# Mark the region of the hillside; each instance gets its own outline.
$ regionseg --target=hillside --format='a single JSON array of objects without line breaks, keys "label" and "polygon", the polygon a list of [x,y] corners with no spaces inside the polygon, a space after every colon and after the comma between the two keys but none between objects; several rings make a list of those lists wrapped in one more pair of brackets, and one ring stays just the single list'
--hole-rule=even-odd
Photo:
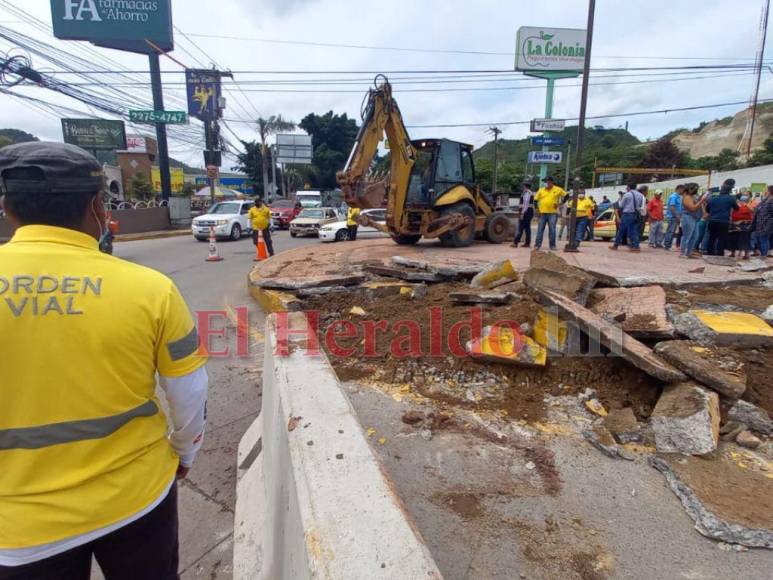
[{"label": "hillside", "polygon": [[[605,157],[617,157],[641,142],[637,138],[624,129],[606,129],[600,128],[586,128],[584,138],[585,159],[589,159],[599,155]],[[501,162],[523,166],[526,162],[528,152],[541,149],[531,144],[530,138],[523,139],[515,140],[500,139],[499,144],[499,158]],[[493,159],[493,141],[485,144],[474,152],[475,159]],[[552,133],[553,136],[562,136],[567,140],[576,141],[577,126],[569,126],[559,133]],[[566,147],[550,147],[552,149],[565,151]]]},{"label": "hillside", "polygon": [[[732,116],[703,123],[696,129],[673,132],[672,141],[680,150],[687,152],[693,159],[709,156],[718,156],[723,149],[736,150],[743,136],[746,126],[749,110],[745,109]],[[758,107],[753,140],[752,149],[761,149],[765,140],[773,131],[773,103],[760,103]]]}]

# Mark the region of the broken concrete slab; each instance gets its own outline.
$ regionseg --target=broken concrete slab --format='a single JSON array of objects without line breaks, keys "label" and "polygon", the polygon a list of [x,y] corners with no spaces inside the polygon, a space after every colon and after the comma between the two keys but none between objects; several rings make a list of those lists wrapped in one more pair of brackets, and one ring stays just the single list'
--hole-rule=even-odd
[{"label": "broken concrete slab", "polygon": [[664,476],[671,490],[679,499],[687,513],[694,522],[696,531],[709,538],[748,547],[773,548],[773,530],[749,528],[740,524],[725,521],[709,510],[691,488],[685,484],[673,468],[663,459],[652,455],[649,459],[650,464]]},{"label": "broken concrete slab", "polygon": [[546,309],[539,309],[532,331],[534,339],[545,348],[552,352],[565,353],[567,348],[568,343],[569,329],[566,323],[561,321],[555,312],[552,312]]},{"label": "broken concrete slab", "polygon": [[582,305],[586,304],[590,292],[597,282],[596,278],[584,270],[571,265],[554,253],[533,250],[530,256],[530,267],[524,275],[523,280],[526,285],[532,289],[552,291],[567,297]]},{"label": "broken concrete slab", "polygon": [[771,305],[767,307],[767,309],[761,314],[761,318],[770,324],[773,325],[773,305]]},{"label": "broken concrete slab", "polygon": [[720,416],[718,395],[693,382],[685,382],[667,386],[664,390],[655,407],[650,420],[654,432],[657,451],[663,453],[679,453],[685,455],[703,455],[715,450],[718,444]]},{"label": "broken concrete slab", "polygon": [[681,340],[673,340],[659,343],[655,345],[655,352],[688,375],[723,395],[733,399],[739,398],[746,391],[746,374],[742,364],[738,365],[734,357],[727,357],[724,351],[715,347],[703,346],[697,342]]},{"label": "broken concrete slab", "polygon": [[740,269],[745,272],[752,272],[765,271],[773,269],[773,264],[767,262],[767,261],[758,258],[756,259],[752,259],[748,261],[741,262]]},{"label": "broken concrete slab", "polygon": [[662,283],[659,279],[652,275],[616,276],[612,274],[591,269],[586,269],[585,271],[595,277],[598,283],[604,286],[615,288],[624,287],[624,288],[633,287],[654,285]]},{"label": "broken concrete slab", "polygon": [[509,304],[517,295],[513,293],[505,292],[451,292],[448,296],[451,301],[459,303],[484,304]]},{"label": "broken concrete slab", "polygon": [[703,261],[708,264],[717,266],[721,266],[734,267],[738,264],[734,257],[726,256],[717,256],[705,255],[703,257]]},{"label": "broken concrete slab", "polygon": [[665,382],[671,382],[684,381],[687,377],[680,371],[654,353],[651,349],[626,333],[619,327],[605,320],[588,309],[555,292],[537,290],[537,294],[556,306],[563,315],[577,323],[581,329],[610,350],[613,354],[617,354],[638,368],[656,378]]},{"label": "broken concrete slab", "polygon": [[610,409],[604,422],[606,427],[618,443],[623,444],[632,443],[641,441],[643,437],[642,430],[631,407],[626,407],[621,409]]},{"label": "broken concrete slab", "polygon": [[371,300],[388,296],[400,295],[404,288],[413,291],[421,288],[426,289],[426,285],[419,283],[411,283],[396,281],[377,282],[372,281],[361,284],[360,288],[364,290],[366,298]]},{"label": "broken concrete slab", "polygon": [[436,274],[452,279],[465,278],[471,278],[486,268],[488,262],[470,261],[457,261],[452,259],[441,261],[433,262],[402,256],[394,256],[390,258],[392,263],[398,266],[427,271]]},{"label": "broken concrete slab", "polygon": [[332,294],[349,293],[356,289],[350,287],[340,286],[326,286],[328,287],[308,288],[303,288],[297,291],[296,295],[301,298],[307,298],[316,296]]},{"label": "broken concrete slab", "polygon": [[760,317],[744,312],[733,312],[727,311],[717,312],[706,310],[691,310],[673,317],[673,324],[677,333],[696,341],[704,345],[711,345],[749,347],[764,346],[773,344],[773,329]]},{"label": "broken concrete slab", "polygon": [[443,276],[435,273],[416,270],[414,269],[404,269],[385,266],[373,265],[367,265],[363,268],[368,272],[375,275],[394,278],[412,282],[429,282],[427,283],[440,282],[447,279]]},{"label": "broken concrete slab", "polygon": [[624,331],[637,338],[671,338],[674,334],[674,329],[666,314],[666,294],[661,286],[648,286],[644,287],[595,289],[590,292],[588,306],[591,311],[609,320],[617,320],[621,316],[625,316],[621,323]]},{"label": "broken concrete slab", "polygon": [[769,436],[773,434],[773,422],[766,411],[747,401],[737,400],[728,411],[728,420],[736,421],[745,424],[751,429],[755,431]]},{"label": "broken concrete slab", "polygon": [[335,286],[351,286],[360,284],[366,280],[366,277],[362,275],[347,275],[343,276],[323,276],[311,277],[303,279],[281,278],[269,278],[253,279],[250,283],[255,286],[262,288],[288,290],[298,290],[310,288],[328,287]]},{"label": "broken concrete slab", "polygon": [[474,276],[470,282],[470,286],[474,288],[484,288],[489,289],[514,281],[518,279],[518,273],[514,268],[510,260],[506,259],[501,261],[489,263],[486,267]]},{"label": "broken concrete slab", "polygon": [[466,343],[466,352],[476,360],[531,367],[545,367],[547,356],[547,350],[532,339],[517,332],[506,326],[485,326],[479,338],[474,338]]}]

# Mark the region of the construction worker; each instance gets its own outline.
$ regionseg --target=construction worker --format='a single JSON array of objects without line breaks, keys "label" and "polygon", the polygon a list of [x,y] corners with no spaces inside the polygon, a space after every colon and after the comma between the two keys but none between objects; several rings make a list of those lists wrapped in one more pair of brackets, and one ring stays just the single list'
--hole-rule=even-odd
[{"label": "construction worker", "polygon": [[[206,410],[207,378],[194,320],[173,281],[156,271],[100,252],[97,242],[105,228],[102,167],[94,157],[76,146],[58,143],[30,142],[0,148],[0,184],[5,212],[16,231],[10,242],[0,248],[0,344],[3,360],[0,393],[0,578],[88,580],[93,556],[107,580],[138,578],[177,579],[178,535],[176,479],[185,478],[202,443]],[[169,406],[172,430],[155,394],[157,372]]]},{"label": "construction worker", "polygon": [[355,207],[349,207],[347,211],[347,218],[348,240],[351,241],[355,241],[356,239],[358,228],[358,224],[357,219],[360,214],[360,209]]},{"label": "construction worker", "polygon": [[274,253],[270,230],[271,214],[270,208],[264,204],[262,198],[256,198],[254,206],[249,209],[248,217],[251,221],[252,229],[252,237],[254,245],[258,246],[258,232],[261,232],[267,248],[269,255],[273,257]]},{"label": "construction worker", "polygon": [[560,187],[555,185],[553,177],[549,176],[544,179],[545,186],[539,189],[535,197],[539,214],[539,218],[535,246],[537,250],[541,249],[545,227],[547,224],[549,231],[549,245],[551,250],[556,250],[556,225],[558,217],[557,213],[562,200],[566,196],[566,192]]},{"label": "construction worker", "polygon": [[[579,247],[581,242],[585,237],[588,224],[592,218],[594,205],[592,200],[586,196],[586,191],[582,188],[578,188],[578,196],[576,220],[575,237],[576,246]],[[571,198],[567,203],[567,208],[570,210],[573,204]]]}]

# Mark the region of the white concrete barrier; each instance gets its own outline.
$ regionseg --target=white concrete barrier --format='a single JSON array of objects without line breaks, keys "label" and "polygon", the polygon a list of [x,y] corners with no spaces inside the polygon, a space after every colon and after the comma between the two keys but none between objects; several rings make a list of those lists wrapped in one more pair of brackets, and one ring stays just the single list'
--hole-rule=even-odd
[{"label": "white concrete barrier", "polygon": [[381,465],[369,446],[362,428],[324,353],[313,357],[305,351],[306,337],[297,334],[289,337],[289,355],[277,355],[277,322],[286,317],[291,332],[304,332],[309,325],[303,313],[280,313],[268,317],[263,375],[263,406],[261,416],[245,435],[240,445],[234,544],[234,573],[236,579],[293,580],[320,578],[333,580],[412,579],[441,579],[441,575],[430,553],[396,494]]}]

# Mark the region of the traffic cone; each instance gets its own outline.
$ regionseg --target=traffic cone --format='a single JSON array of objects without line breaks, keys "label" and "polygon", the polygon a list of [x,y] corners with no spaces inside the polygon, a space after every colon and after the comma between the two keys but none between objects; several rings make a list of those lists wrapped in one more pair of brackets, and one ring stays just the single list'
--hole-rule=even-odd
[{"label": "traffic cone", "polygon": [[266,245],[265,241],[263,237],[262,230],[259,229],[256,247],[256,256],[254,261],[260,261],[268,259],[268,254]]},{"label": "traffic cone", "polygon": [[216,240],[214,227],[210,227],[209,246],[209,254],[205,261],[212,262],[222,261],[224,259],[219,254],[216,244]]}]

